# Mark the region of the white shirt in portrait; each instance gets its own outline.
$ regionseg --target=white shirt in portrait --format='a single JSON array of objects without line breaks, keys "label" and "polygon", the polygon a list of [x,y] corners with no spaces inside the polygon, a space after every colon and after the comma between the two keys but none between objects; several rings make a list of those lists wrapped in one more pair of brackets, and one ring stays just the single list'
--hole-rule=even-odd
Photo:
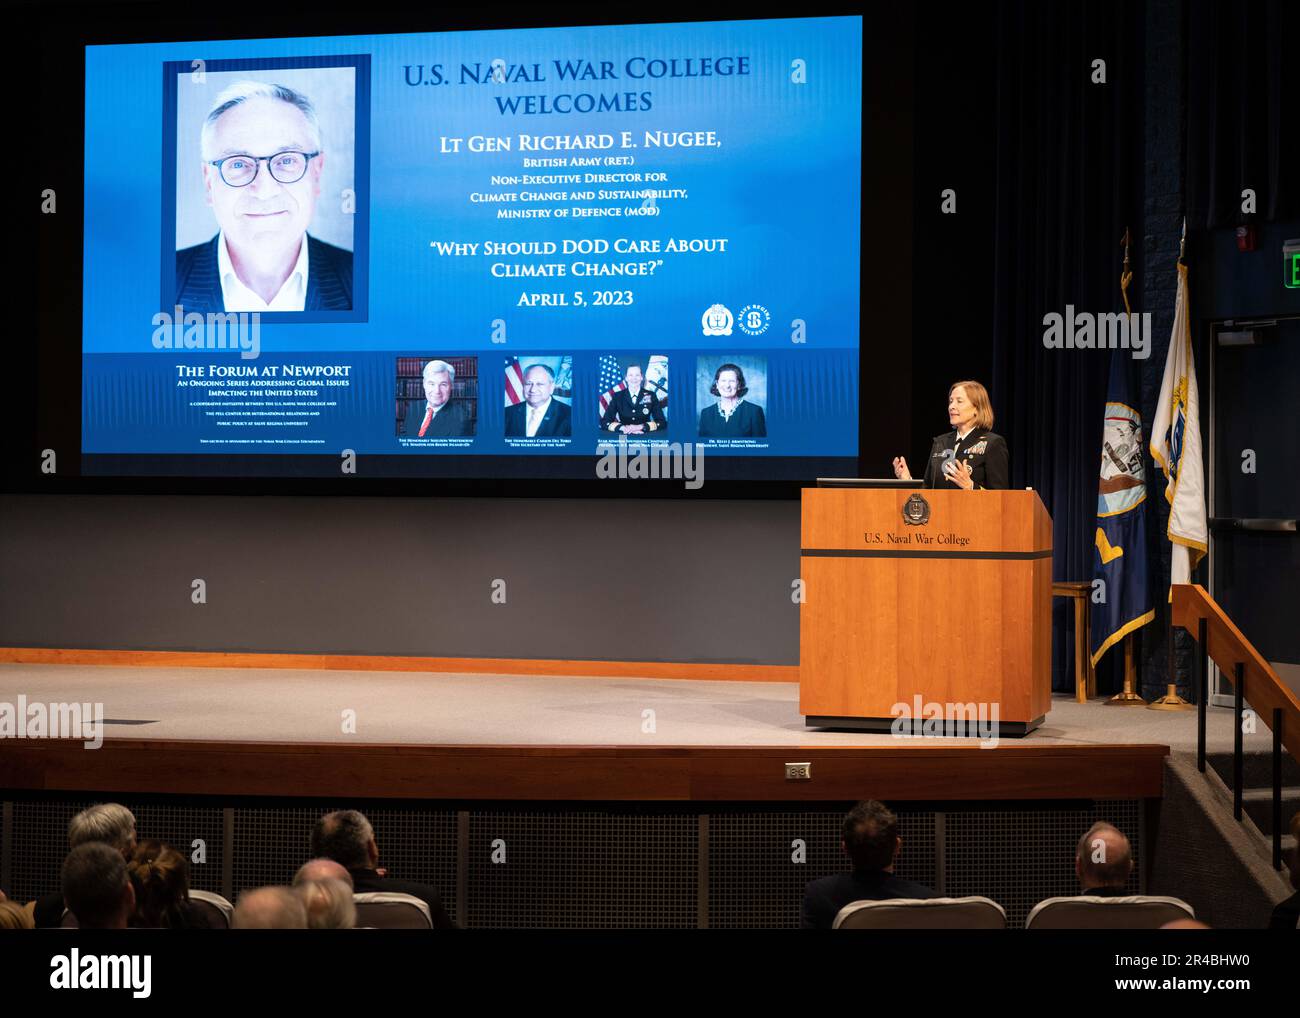
[{"label": "white shirt in portrait", "polygon": [[223,230],[218,238],[218,262],[224,308],[229,312],[304,311],[309,269],[307,236],[303,236],[297,260],[290,274],[269,303],[265,301],[238,278],[228,251]]},{"label": "white shirt in portrait", "polygon": [[535,409],[529,404],[527,412],[526,437],[535,437],[541,422],[545,416],[551,404],[553,397],[551,397],[543,404]]}]

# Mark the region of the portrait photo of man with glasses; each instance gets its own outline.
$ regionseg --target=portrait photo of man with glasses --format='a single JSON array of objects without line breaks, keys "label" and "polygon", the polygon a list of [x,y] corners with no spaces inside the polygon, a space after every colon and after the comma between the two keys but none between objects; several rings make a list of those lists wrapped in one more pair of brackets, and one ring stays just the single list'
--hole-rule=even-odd
[{"label": "portrait photo of man with glasses", "polygon": [[184,226],[192,233],[204,228],[204,215],[196,194],[211,213],[205,229],[217,228],[208,239],[176,250],[175,302],[189,312],[315,312],[350,311],[353,307],[353,251],[311,234],[326,224],[337,238],[351,231],[344,192],[322,194],[322,178],[335,155],[322,131],[317,107],[304,91],[279,82],[242,78],[222,87],[209,104],[199,135],[199,180],[194,180],[193,165],[186,181],[183,162],[178,162],[177,203],[178,240]]}]

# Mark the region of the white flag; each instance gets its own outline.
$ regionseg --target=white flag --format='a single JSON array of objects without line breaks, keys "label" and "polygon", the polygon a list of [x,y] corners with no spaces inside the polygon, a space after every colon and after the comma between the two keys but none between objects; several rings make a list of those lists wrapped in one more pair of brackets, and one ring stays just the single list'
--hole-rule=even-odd
[{"label": "white flag", "polygon": [[1180,260],[1174,324],[1159,397],[1151,431],[1150,453],[1167,477],[1165,496],[1170,507],[1167,535],[1172,544],[1171,563],[1171,584],[1189,583],[1191,571],[1205,554],[1208,540],[1202,448],[1199,427],[1199,403],[1190,332],[1187,268]]}]

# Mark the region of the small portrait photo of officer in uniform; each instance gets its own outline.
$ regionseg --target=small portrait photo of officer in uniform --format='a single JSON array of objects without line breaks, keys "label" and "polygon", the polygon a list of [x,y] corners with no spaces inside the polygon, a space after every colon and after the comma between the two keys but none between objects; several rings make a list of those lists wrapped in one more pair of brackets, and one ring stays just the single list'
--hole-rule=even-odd
[{"label": "small portrait photo of officer in uniform", "polygon": [[599,359],[599,428],[604,433],[634,437],[661,434],[667,431],[668,358],[662,354],[645,357],[604,355]]}]

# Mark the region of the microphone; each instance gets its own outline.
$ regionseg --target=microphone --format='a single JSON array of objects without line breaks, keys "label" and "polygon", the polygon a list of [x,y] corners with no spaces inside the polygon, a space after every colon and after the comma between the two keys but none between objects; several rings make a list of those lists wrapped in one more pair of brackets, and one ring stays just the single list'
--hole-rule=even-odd
[{"label": "microphone", "polygon": [[956,450],[954,448],[944,450],[941,456],[941,473],[946,477],[951,479],[955,472],[955,462]]}]

